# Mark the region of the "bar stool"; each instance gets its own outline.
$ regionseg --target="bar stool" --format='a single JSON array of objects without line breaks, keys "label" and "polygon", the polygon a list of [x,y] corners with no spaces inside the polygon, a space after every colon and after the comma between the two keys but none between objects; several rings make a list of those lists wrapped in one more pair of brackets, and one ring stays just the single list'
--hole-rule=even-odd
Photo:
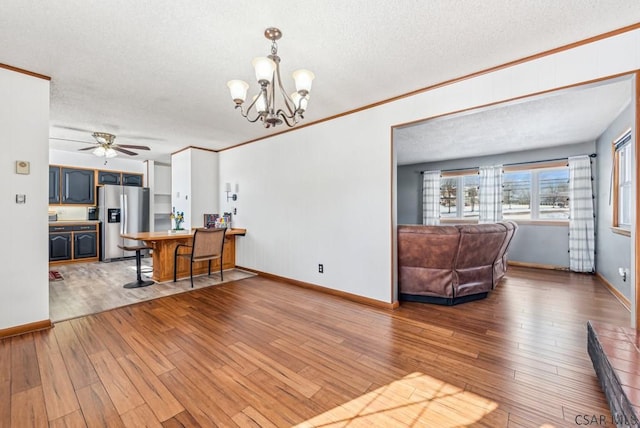
[{"label": "bar stool", "polygon": [[125,284],[123,287],[128,289],[133,288],[145,287],[154,284],[154,280],[143,280],[141,270],[141,251],[145,249],[149,249],[153,248],[146,245],[138,245],[132,246],[122,245],[118,245],[118,247],[126,251],[136,251],[136,264],[137,280],[133,282]]}]

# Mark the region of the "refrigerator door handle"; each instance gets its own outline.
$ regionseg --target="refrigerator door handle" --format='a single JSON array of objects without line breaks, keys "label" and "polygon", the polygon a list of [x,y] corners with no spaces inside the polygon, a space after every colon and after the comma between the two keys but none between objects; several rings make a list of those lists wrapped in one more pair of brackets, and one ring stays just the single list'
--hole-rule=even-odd
[{"label": "refrigerator door handle", "polygon": [[122,221],[124,232],[124,233],[128,233],[130,228],[128,224],[128,199],[126,193],[124,196],[123,194],[122,214],[124,218],[123,223]]}]

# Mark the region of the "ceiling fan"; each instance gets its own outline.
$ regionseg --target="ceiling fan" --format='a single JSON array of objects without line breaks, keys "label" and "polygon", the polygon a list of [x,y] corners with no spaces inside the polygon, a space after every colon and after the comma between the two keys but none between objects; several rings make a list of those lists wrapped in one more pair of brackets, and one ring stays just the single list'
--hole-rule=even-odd
[{"label": "ceiling fan", "polygon": [[114,142],[116,135],[104,132],[93,132],[92,135],[97,140],[93,147],[82,148],[78,150],[80,151],[93,150],[93,153],[97,156],[113,157],[117,156],[117,152],[119,152],[132,156],[138,155],[138,153],[126,149],[151,150],[148,146],[121,144],[117,144]]},{"label": "ceiling fan", "polygon": [[144,150],[150,150],[149,147],[140,145],[118,144],[114,142],[116,137],[114,134],[103,132],[93,132],[92,135],[95,138],[96,142],[90,142],[79,140],[60,138],[55,138],[51,137],[51,139],[57,140],[78,142],[92,145],[91,147],[81,148],[79,151],[93,150],[93,154],[99,157],[111,158],[117,156],[118,152],[126,154],[130,156],[136,156],[139,154],[129,149]]}]

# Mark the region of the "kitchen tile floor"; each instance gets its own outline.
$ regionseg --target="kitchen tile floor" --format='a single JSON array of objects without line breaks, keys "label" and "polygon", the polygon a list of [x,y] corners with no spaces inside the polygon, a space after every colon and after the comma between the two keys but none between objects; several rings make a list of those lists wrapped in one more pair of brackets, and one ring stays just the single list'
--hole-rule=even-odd
[{"label": "kitchen tile floor", "polygon": [[[83,263],[50,266],[50,270],[58,271],[63,276],[63,280],[49,282],[50,319],[55,322],[91,314],[139,302],[184,292],[192,290],[189,278],[179,280],[175,283],[171,282],[157,283],[147,287],[130,289],[124,289],[123,285],[136,280],[135,258],[107,263],[103,262]],[[210,276],[204,275],[194,277],[194,289],[202,288],[222,283],[218,271]],[[239,280],[255,275],[238,269],[224,270],[224,282]],[[152,258],[143,258],[142,265],[143,276],[145,271],[150,271]]]}]

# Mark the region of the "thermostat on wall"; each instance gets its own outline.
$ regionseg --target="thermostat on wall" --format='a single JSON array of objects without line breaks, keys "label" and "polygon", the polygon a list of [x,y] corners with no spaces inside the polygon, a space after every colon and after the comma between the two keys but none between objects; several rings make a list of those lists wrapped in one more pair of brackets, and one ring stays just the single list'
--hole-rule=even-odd
[{"label": "thermostat on wall", "polygon": [[19,174],[29,174],[30,172],[30,163],[27,161],[16,161],[16,173]]}]

